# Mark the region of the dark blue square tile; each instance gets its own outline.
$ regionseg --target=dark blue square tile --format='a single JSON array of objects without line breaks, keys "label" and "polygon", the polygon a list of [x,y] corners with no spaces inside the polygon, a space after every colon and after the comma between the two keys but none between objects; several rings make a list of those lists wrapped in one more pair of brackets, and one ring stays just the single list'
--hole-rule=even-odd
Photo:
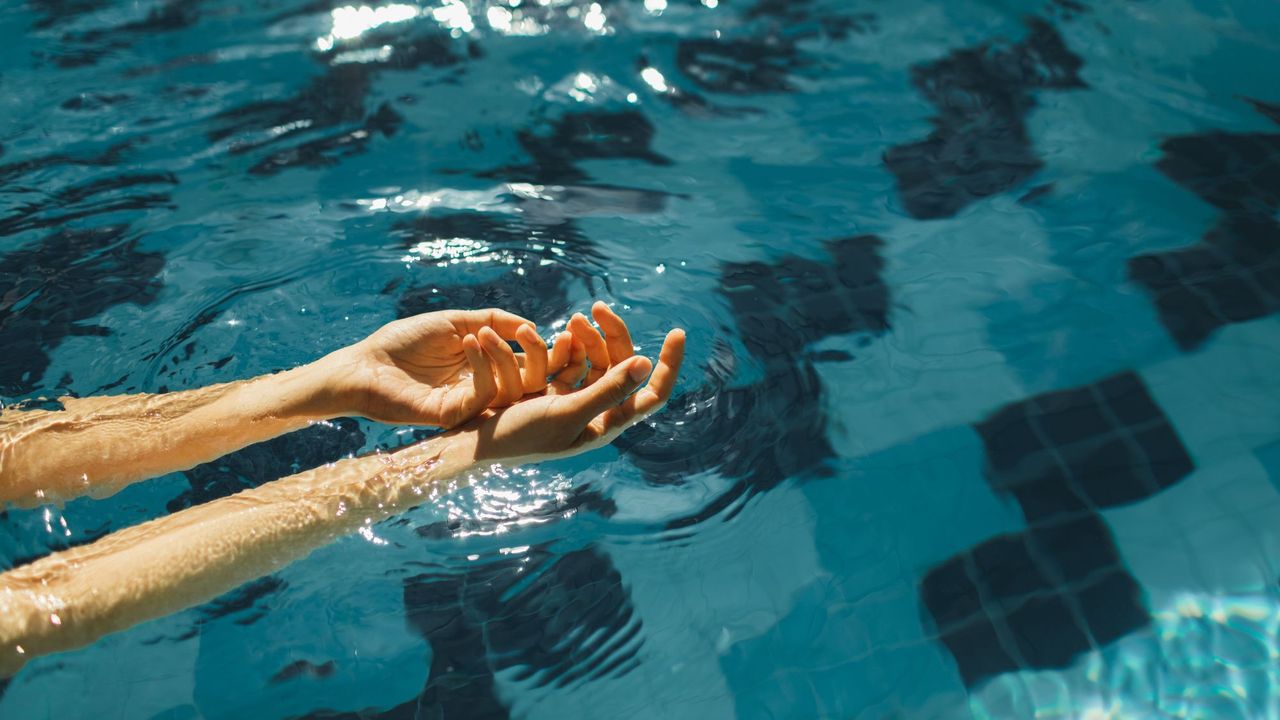
[{"label": "dark blue square tile", "polygon": [[1112,425],[1091,393],[1085,389],[1063,393],[1053,393],[1037,398],[1036,407],[1042,411],[1033,418],[1051,443],[1057,446],[1071,444],[1106,433]]},{"label": "dark blue square tile", "polygon": [[1189,474],[1195,468],[1186,449],[1171,426],[1166,422],[1134,434],[1134,439],[1145,455],[1150,473],[1157,485],[1162,488],[1170,486]]},{"label": "dark blue square tile", "polygon": [[983,617],[977,621],[953,628],[942,634],[940,639],[954,657],[962,679],[966,686],[971,687],[988,678],[1018,669],[1018,663],[1001,644],[994,626],[988,618]]},{"label": "dark blue square tile", "polygon": [[1156,405],[1140,379],[1135,373],[1126,372],[1101,381],[1097,386],[1097,390],[1119,422],[1125,425],[1136,425],[1161,417],[1162,413]]},{"label": "dark blue square tile", "polygon": [[1041,453],[1045,446],[1036,433],[1028,418],[1026,405],[1020,403],[1004,407],[974,427],[984,443],[989,464],[1000,478],[1006,473],[1015,469],[1024,459]]},{"label": "dark blue square tile", "polygon": [[1141,590],[1135,579],[1121,569],[1106,575],[1076,593],[1076,599],[1091,635],[1098,646],[1102,647],[1148,624],[1150,617],[1143,603]]},{"label": "dark blue square tile", "polygon": [[1090,640],[1062,596],[1032,597],[1020,607],[1005,617],[1004,621],[1021,657],[1030,669],[1046,669],[1067,667],[1077,656],[1091,648]]},{"label": "dark blue square tile", "polygon": [[932,618],[936,627],[941,630],[970,620],[983,611],[978,589],[969,575],[964,556],[958,556],[930,570],[921,582],[920,593],[924,607]]},{"label": "dark blue square tile", "polygon": [[1075,483],[1068,478],[1065,471],[1055,460],[1040,473],[1009,489],[1021,507],[1025,518],[1030,525],[1045,520],[1094,512],[1091,501],[1078,490]]},{"label": "dark blue square tile", "polygon": [[1121,564],[1110,532],[1101,517],[1095,514],[1074,517],[1063,522],[1037,525],[1028,530],[1030,548],[1033,554],[1043,562],[1046,570],[1059,583],[1077,583],[1098,575]]},{"label": "dark blue square tile", "polygon": [[996,537],[981,544],[972,551],[972,560],[974,567],[974,579],[984,596],[1004,609],[1014,606],[1025,596],[1050,589],[1053,585],[1044,575],[1039,565],[1028,552],[1023,533],[1017,533]]},{"label": "dark blue square tile", "polygon": [[1158,490],[1149,479],[1143,466],[1145,458],[1135,455],[1129,441],[1119,436],[1100,443],[1095,443],[1087,447],[1074,449],[1065,458],[1075,482],[1095,508],[1107,508],[1127,504],[1153,495]]},{"label": "dark blue square tile", "polygon": [[1047,393],[1005,406],[975,426],[986,448],[989,485],[998,492],[1010,492],[1022,507],[1024,516],[1031,522],[1131,503],[1146,498],[1182,478],[1192,467],[1191,461],[1137,375],[1128,371],[1087,386]]}]

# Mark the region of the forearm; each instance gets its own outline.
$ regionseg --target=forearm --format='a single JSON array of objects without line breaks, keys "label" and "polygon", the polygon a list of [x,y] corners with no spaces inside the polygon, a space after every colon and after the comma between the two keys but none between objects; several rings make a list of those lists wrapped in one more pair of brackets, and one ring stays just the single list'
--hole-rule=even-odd
[{"label": "forearm", "polygon": [[272,572],[364,524],[373,522],[440,495],[476,466],[474,431],[448,433],[389,455],[373,455],[344,461],[292,476],[109,535],[92,544],[70,549],[0,575],[0,676],[12,674],[33,656],[85,646],[103,635],[207,601],[250,580]]},{"label": "forearm", "polygon": [[64,400],[64,411],[8,411],[0,416],[0,508],[7,502],[23,506],[67,500],[80,495],[108,496],[131,483],[165,473],[190,468],[246,446],[296,429],[335,413],[337,401],[328,401],[322,376],[327,359],[275,375],[192,390],[158,395],[135,395]]}]

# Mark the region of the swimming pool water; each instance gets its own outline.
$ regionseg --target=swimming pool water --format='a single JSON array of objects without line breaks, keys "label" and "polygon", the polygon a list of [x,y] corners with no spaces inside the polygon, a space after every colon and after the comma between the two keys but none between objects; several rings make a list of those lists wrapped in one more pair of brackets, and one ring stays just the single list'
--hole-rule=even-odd
[{"label": "swimming pool water", "polygon": [[[31,0],[0,5],[0,401],[45,406],[59,395],[173,391],[297,366],[403,315],[449,307],[502,306],[536,319],[548,334],[598,296],[626,312],[638,345],[650,354],[673,323],[689,330],[690,359],[670,408],[605,450],[571,460],[497,472],[437,507],[418,507],[207,604],[30,664],[4,687],[0,716],[20,718],[769,718],[1280,717],[1280,81],[1280,9],[1270,0],[831,1],[821,0],[505,0],[408,3]],[[413,441],[421,432],[343,418],[111,496],[0,516],[3,567],[329,460]]]}]

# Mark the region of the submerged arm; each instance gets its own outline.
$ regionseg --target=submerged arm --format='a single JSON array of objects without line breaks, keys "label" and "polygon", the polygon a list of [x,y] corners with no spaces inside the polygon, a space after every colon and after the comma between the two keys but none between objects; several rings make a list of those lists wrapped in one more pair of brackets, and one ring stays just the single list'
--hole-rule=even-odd
[{"label": "submerged arm", "polygon": [[474,452],[469,452],[464,438],[452,435],[438,437],[391,455],[375,455],[341,461],[116,532],[93,543],[63,551],[0,575],[0,677],[14,673],[31,657],[83,646],[105,635],[209,600],[243,583],[272,572],[368,522],[374,522],[435,495],[474,466]]}]

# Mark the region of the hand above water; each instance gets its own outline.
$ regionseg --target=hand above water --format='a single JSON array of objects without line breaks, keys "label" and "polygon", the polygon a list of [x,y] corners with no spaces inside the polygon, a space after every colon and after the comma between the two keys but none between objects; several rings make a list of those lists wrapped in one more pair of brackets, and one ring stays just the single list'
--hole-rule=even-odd
[{"label": "hand above water", "polygon": [[[666,335],[656,366],[646,357],[636,357],[626,324],[603,303],[597,301],[591,312],[604,332],[603,336],[581,314],[573,316],[566,331],[557,338],[545,367],[556,379],[542,392],[532,394],[510,407],[486,410],[479,418],[459,429],[458,437],[474,443],[474,459],[479,462],[515,463],[575,455],[605,445],[629,427],[662,408],[671,397],[684,355],[685,333],[675,328]],[[541,352],[536,348],[527,353],[532,358]]]},{"label": "hand above water", "polygon": [[[319,403],[333,415],[358,415],[381,422],[426,425],[450,428],[474,418],[487,407],[509,405],[529,393],[540,392],[546,385],[547,349],[531,321],[498,309],[464,311],[452,310],[422,314],[389,323],[365,339],[317,361]],[[517,357],[506,343],[515,340],[526,352]]]}]

